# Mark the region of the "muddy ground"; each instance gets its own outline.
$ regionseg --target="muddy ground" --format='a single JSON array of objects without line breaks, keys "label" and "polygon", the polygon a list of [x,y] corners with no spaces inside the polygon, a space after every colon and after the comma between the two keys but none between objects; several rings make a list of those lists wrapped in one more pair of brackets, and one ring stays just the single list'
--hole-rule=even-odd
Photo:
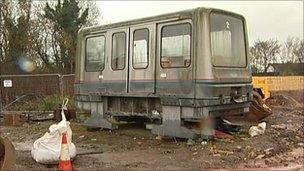
[{"label": "muddy ground", "polygon": [[[142,125],[126,125],[115,131],[101,130],[93,132],[88,132],[82,124],[82,119],[77,119],[71,122],[71,126],[73,133],[73,141],[77,148],[78,154],[73,162],[73,167],[77,170],[120,169],[145,169],[186,170],[217,168],[235,169],[254,168],[272,168],[276,170],[283,168],[288,170],[294,168],[298,170],[303,169],[304,157],[304,129],[303,94],[299,93],[284,93],[282,98],[282,94],[274,93],[273,98],[268,101],[274,113],[264,120],[267,124],[265,134],[254,137],[250,137],[247,132],[248,128],[244,128],[241,132],[234,133],[232,139],[216,139],[209,141],[205,144],[198,143],[190,144],[186,140],[180,139],[169,139],[167,138],[159,139]],[[1,134],[10,138],[16,148],[17,160],[14,170],[52,170],[57,169],[57,165],[44,165],[36,163],[32,158],[30,152],[33,142],[44,134],[52,123],[57,123],[52,121],[46,121],[44,122],[38,122],[26,123],[22,126],[16,127],[1,127]],[[290,101],[290,97],[295,100]]]}]

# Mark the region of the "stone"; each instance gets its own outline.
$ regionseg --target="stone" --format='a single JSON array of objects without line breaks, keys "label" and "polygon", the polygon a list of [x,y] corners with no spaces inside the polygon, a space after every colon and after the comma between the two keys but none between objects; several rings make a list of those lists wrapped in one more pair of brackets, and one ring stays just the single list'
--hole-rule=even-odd
[{"label": "stone", "polygon": [[280,124],[276,125],[271,125],[272,128],[279,129],[286,129],[287,127],[287,125],[285,124]]},{"label": "stone", "polygon": [[160,135],[158,135],[158,137],[157,135],[155,139],[158,140],[162,140],[162,136]]},{"label": "stone", "polygon": [[266,154],[261,154],[256,157],[254,158],[257,159],[261,159],[266,156],[264,155]]},{"label": "stone", "polygon": [[195,143],[192,139],[188,139],[187,144],[189,146],[191,146],[195,144]]},{"label": "stone", "polygon": [[201,144],[202,145],[204,146],[207,145],[207,141],[202,141]]},{"label": "stone", "polygon": [[297,144],[299,145],[297,146],[304,147],[304,143],[302,142],[301,142]]}]

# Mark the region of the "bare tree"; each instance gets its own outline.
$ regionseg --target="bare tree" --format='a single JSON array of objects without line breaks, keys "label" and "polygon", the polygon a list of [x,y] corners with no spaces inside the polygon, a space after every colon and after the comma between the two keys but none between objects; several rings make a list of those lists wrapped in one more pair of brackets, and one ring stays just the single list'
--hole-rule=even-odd
[{"label": "bare tree", "polygon": [[272,63],[277,62],[277,58],[279,53],[281,52],[280,47],[281,49],[281,46],[277,40],[270,39],[265,41],[257,40],[254,44],[250,49],[250,53],[252,58],[252,62],[259,72],[266,72],[268,68],[270,63]]},{"label": "bare tree", "polygon": [[1,4],[1,21],[2,25],[1,32],[1,45],[2,59],[9,60],[14,60],[22,55],[26,54],[28,49],[28,35],[30,15],[31,5],[31,0],[17,1],[5,1],[3,0]]},{"label": "bare tree", "polygon": [[78,0],[80,8],[81,8],[81,12],[85,11],[83,10],[85,9],[89,9],[88,12],[88,14],[87,23],[84,24],[85,27],[90,26],[101,24],[100,23],[101,18],[102,20],[102,16],[100,11],[97,6],[95,1],[87,0]]},{"label": "bare tree", "polygon": [[50,72],[55,71],[54,58],[54,56],[52,50],[53,50],[51,40],[52,32],[52,28],[53,28],[50,22],[45,18],[44,17],[42,12],[45,6],[46,2],[39,2],[33,4],[32,17],[32,19],[30,27],[30,33],[29,33],[31,44],[30,56],[34,57],[35,60],[40,69],[46,72]]},{"label": "bare tree", "polygon": [[12,11],[11,9],[11,5],[12,1],[1,0],[0,7],[0,62],[4,61],[7,55],[8,51],[8,45],[7,47],[8,42],[8,38],[7,31],[5,25],[5,18],[9,16],[11,16]]},{"label": "bare tree", "polygon": [[[75,53],[76,41],[74,40],[77,35],[77,31],[79,28],[70,30],[67,27],[67,30],[60,30],[56,29],[56,23],[50,20],[45,17],[45,8],[47,3],[53,10],[59,1],[42,1],[20,0],[17,1],[13,0],[0,0],[0,62],[6,60],[17,60],[12,57],[26,56],[35,60],[41,70],[48,72],[73,72],[73,69]],[[86,20],[80,27],[96,25],[100,20],[100,13],[94,1],[84,0],[72,0],[79,4],[80,13],[88,13]],[[69,12],[72,8],[68,4],[64,10]],[[68,71],[63,71],[63,68],[69,68]],[[75,10],[70,15],[76,14]],[[68,50],[69,55],[66,54]]]},{"label": "bare tree", "polygon": [[304,62],[303,57],[304,50],[303,47],[303,40],[301,40],[298,38],[292,37],[288,37],[284,44],[283,48],[282,46],[281,62],[286,62],[293,63]]},{"label": "bare tree", "polygon": [[295,61],[294,60],[293,50],[295,38],[293,37],[288,37],[286,41],[284,43],[282,47],[282,52],[280,56],[281,60],[282,63],[291,62]]},{"label": "bare tree", "polygon": [[303,40],[297,39],[296,39],[294,44],[293,46],[293,50],[292,52],[295,58],[295,62],[300,62],[300,63],[304,62],[304,44]]},{"label": "bare tree", "polygon": [[4,40],[3,35],[4,28],[3,25],[4,25],[3,21],[2,12],[3,14],[2,10],[3,12],[3,6],[2,1],[4,0],[1,0],[0,3],[0,65],[1,63],[4,59],[3,46],[4,46],[3,43],[3,38]]},{"label": "bare tree", "polygon": [[[99,20],[100,13],[94,1],[68,0],[60,0],[58,1],[39,1],[36,8],[35,13],[36,17],[34,27],[38,28],[34,34],[37,40],[35,42],[35,50],[38,54],[39,59],[37,59],[44,70],[48,70],[50,72],[54,70],[64,73],[65,71],[70,73],[74,72],[74,64],[76,51],[76,42],[77,32],[79,28],[86,26],[96,25]],[[56,11],[59,6],[64,11]],[[85,13],[85,19],[80,16]],[[81,18],[73,20],[73,16],[75,18],[79,17]],[[76,22],[83,20],[77,24]],[[57,6],[59,2],[61,5]],[[46,14],[47,11],[48,17]],[[72,23],[75,21],[76,23]]]}]

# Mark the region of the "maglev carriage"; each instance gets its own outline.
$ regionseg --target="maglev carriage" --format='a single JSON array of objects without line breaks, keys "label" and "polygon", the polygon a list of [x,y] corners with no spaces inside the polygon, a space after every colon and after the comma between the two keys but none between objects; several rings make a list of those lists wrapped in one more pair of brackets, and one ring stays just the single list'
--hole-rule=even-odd
[{"label": "maglev carriage", "polygon": [[112,24],[86,28],[80,30],[78,36],[76,67],[75,98],[78,109],[91,110],[91,118],[85,123],[89,126],[114,129],[118,126],[109,120],[109,118],[122,118],[130,120],[141,118],[145,118],[152,121],[157,120],[162,121],[152,129],[153,133],[166,136],[186,138],[192,138],[201,134],[200,130],[193,125],[205,117],[219,118],[229,115],[243,115],[248,112],[252,95],[251,73],[249,63],[246,24],[244,17],[234,13],[216,9],[198,8],[189,10],[151,17]]}]

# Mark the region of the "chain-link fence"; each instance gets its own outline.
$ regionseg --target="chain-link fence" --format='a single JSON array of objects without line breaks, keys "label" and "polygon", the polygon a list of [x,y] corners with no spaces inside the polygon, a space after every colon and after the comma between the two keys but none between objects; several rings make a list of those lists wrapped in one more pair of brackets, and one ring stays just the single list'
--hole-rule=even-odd
[{"label": "chain-link fence", "polygon": [[65,75],[55,74],[35,74],[33,75],[0,75],[0,101],[2,104],[6,104],[23,95],[30,94],[37,94],[41,96],[57,95],[61,95],[68,96],[72,97],[74,92],[73,83],[74,85],[74,74]]}]

